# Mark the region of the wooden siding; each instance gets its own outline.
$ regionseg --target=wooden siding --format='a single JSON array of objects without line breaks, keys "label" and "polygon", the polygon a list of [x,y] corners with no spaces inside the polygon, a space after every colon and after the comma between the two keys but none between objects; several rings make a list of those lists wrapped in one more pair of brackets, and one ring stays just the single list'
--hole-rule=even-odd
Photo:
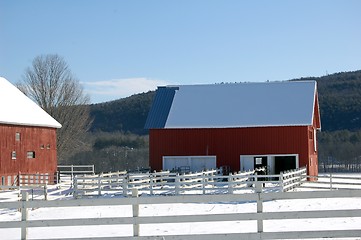
[{"label": "wooden siding", "polygon": [[[46,173],[53,174],[57,169],[56,135],[56,129],[52,128],[9,125],[0,124],[0,177],[6,176],[6,183],[9,176],[12,176],[12,182],[13,180],[13,176],[17,175],[19,172],[32,174],[35,173]],[[35,158],[28,158],[27,152],[35,152]],[[20,140],[16,140],[15,135],[20,132]],[[12,159],[12,152],[16,151],[16,159]]]},{"label": "wooden siding", "polygon": [[317,172],[317,152],[314,151],[314,137],[308,133],[315,128],[312,126],[287,126],[283,127],[265,127],[243,128],[226,128],[204,129],[150,129],[150,165],[153,170],[162,170],[162,156],[182,156],[213,155],[217,156],[217,167],[224,165],[229,165],[232,171],[236,171],[240,170],[240,155],[257,155],[280,154],[299,154],[299,166],[308,166],[308,171],[313,174]]}]

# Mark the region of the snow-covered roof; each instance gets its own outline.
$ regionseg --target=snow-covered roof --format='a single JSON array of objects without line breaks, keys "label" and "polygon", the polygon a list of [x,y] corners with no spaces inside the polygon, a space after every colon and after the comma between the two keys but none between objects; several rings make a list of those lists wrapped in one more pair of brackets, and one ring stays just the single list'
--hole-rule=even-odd
[{"label": "snow-covered roof", "polygon": [[40,107],[17,88],[4,78],[0,77],[0,124],[22,125],[29,126],[37,126],[55,128],[61,128],[61,124],[58,122]]},{"label": "snow-covered roof", "polygon": [[[240,127],[279,126],[297,126],[312,125],[313,121],[316,98],[317,85],[315,81],[289,81],[285,82],[243,83],[225,84],[172,86],[170,91],[174,91],[174,98],[169,98],[172,103],[163,124],[163,128],[217,128]],[[153,113],[148,116],[147,123],[153,118],[157,118],[158,113]],[[153,128],[153,127],[146,124],[146,128]]]}]

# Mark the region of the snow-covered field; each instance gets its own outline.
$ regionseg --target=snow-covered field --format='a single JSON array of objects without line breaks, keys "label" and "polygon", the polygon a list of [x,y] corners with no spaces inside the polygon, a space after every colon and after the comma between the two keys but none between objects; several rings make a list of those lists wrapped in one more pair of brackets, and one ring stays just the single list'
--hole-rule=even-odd
[{"label": "snow-covered field", "polygon": [[[155,224],[145,224],[140,226],[140,235],[143,236],[162,236],[173,235],[203,234],[210,233],[232,233],[257,232],[257,221],[234,221],[232,222],[183,223]],[[140,205],[139,216],[154,216],[208,214],[225,213],[235,213],[256,212],[256,202],[244,202],[196,204],[172,204]],[[29,228],[28,233],[29,239],[35,238],[40,239],[63,238],[86,237],[131,236],[133,232],[132,225],[114,225],[110,226],[88,226]],[[29,210],[29,220],[44,219],[100,218],[105,217],[117,217],[121,216],[132,217],[132,211],[131,206],[104,206],[100,207],[82,207],[60,208],[42,208]],[[287,231],[342,230],[361,229],[361,218],[348,218],[309,219],[293,220],[272,220],[264,221],[264,232],[270,232]],[[361,198],[341,198],[329,199],[323,198],[321,199],[295,200],[279,200],[264,202],[263,208],[264,212],[293,211],[330,210],[335,209],[361,209]],[[0,217],[0,221],[18,221],[21,217],[21,213],[15,209],[0,209]],[[20,229],[0,229],[0,239],[20,239]],[[17,192],[4,191],[0,193],[0,208],[1,208],[1,202],[15,200],[17,196]],[[49,199],[62,199],[65,201],[72,196],[66,196],[67,191],[64,188],[63,191],[54,191],[49,195]]]}]

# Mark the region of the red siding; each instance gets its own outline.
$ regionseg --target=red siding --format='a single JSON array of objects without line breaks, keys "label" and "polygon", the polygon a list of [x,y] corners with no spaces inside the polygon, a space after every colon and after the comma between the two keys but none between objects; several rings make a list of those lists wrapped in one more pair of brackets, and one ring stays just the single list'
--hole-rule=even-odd
[{"label": "red siding", "polygon": [[299,154],[299,162],[300,166],[310,166],[310,157],[313,156],[313,164],[309,170],[310,173],[316,173],[317,153],[314,152],[313,145],[313,139],[310,139],[309,131],[314,128],[311,126],[290,126],[286,127],[265,127],[243,128],[205,129],[150,129],[150,165],[154,170],[158,170],[162,169],[162,156],[213,155],[217,155],[217,167],[224,165],[229,165],[234,172],[240,170],[240,155],[255,155],[278,154]]},{"label": "red siding", "polygon": [[[47,173],[52,174],[57,171],[56,130],[57,129],[41,127],[33,127],[9,125],[0,124],[0,176],[11,176],[17,175],[19,172],[32,174],[37,173]],[[27,151],[35,151],[35,158],[27,158]],[[20,139],[18,142],[15,138],[15,134],[20,132]],[[12,159],[12,151],[16,151],[16,159]]]}]

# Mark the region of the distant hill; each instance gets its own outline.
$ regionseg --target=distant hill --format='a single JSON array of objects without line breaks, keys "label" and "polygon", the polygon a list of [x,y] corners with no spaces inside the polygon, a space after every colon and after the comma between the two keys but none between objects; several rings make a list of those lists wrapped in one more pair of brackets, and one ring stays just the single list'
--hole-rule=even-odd
[{"label": "distant hill", "polygon": [[93,123],[90,130],[93,132],[99,131],[108,132],[120,132],[140,134],[140,135],[147,134],[147,132],[144,128],[144,124],[146,120],[155,92],[153,91],[148,91],[150,92],[138,94],[125,98],[113,101],[91,105],[90,107],[91,115],[93,119]]},{"label": "distant hill", "polygon": [[298,80],[312,79],[317,81],[318,85],[319,100],[320,104],[321,123],[323,131],[350,130],[350,131],[361,130],[361,70],[357,71],[351,72],[343,72],[320,77],[312,77],[297,79]]},{"label": "distant hill", "polygon": [[[338,73],[320,77],[311,77],[296,79],[293,80],[316,80],[318,84],[322,131],[351,130],[361,130],[361,70],[359,71]],[[138,134],[147,134],[147,131],[143,129],[155,92],[150,90],[150,92],[134,95],[130,97],[103,103],[91,105],[91,114],[94,119],[91,131],[116,132],[128,132]]]}]

